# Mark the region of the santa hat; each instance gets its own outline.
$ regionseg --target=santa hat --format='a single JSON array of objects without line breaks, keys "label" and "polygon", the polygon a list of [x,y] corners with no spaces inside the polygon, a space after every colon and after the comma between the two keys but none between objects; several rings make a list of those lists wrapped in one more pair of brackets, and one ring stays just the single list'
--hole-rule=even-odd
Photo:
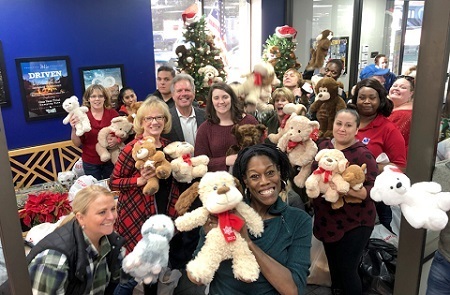
[{"label": "santa hat", "polygon": [[190,6],[185,10],[183,11],[182,16],[183,22],[187,25],[191,24],[197,21],[198,19],[198,3],[196,2]]}]

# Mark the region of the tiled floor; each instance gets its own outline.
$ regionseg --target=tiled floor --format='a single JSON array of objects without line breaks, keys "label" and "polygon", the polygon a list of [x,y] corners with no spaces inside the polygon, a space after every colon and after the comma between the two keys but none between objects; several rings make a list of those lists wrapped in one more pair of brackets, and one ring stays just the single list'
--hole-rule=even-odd
[{"label": "tiled floor", "polygon": [[305,295],[331,295],[331,289],[327,287],[320,286],[314,285],[308,285],[306,289]]}]

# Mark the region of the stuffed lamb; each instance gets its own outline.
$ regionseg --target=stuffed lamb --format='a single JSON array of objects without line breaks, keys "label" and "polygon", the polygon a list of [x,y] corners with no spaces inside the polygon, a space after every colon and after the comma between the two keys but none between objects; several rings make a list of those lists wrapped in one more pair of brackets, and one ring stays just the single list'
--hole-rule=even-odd
[{"label": "stuffed lamb", "polygon": [[437,231],[442,229],[446,226],[448,219],[446,212],[450,210],[450,192],[441,192],[441,185],[435,182],[419,182],[411,185],[409,178],[396,167],[391,165],[387,165],[381,174],[376,177],[374,186],[369,194],[374,201],[381,201],[388,205],[400,205],[402,213],[410,225],[416,229],[423,228]]},{"label": "stuffed lamb", "polygon": [[124,259],[122,265],[123,270],[135,278],[136,281],[140,282],[142,281],[146,284],[155,283],[162,269],[167,267],[168,263],[169,249],[169,243],[174,234],[174,225],[170,217],[162,214],[152,216],[146,220],[141,229],[142,237],[133,250]]},{"label": "stuffed lamb", "polygon": [[91,128],[90,122],[87,116],[88,109],[85,105],[80,107],[78,99],[76,96],[72,96],[66,99],[63,103],[62,107],[68,114],[63,120],[63,124],[67,125],[73,116],[77,117],[79,121],[75,126],[77,136],[82,136],[86,132],[90,132]]}]

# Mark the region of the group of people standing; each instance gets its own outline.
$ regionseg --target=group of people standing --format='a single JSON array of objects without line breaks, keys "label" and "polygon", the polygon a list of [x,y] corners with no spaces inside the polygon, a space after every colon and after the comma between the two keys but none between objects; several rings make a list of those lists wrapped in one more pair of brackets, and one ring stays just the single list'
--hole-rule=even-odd
[{"label": "group of people standing", "polygon": [[[127,294],[132,294],[137,282],[125,275],[118,281],[118,267],[123,256],[132,251],[141,238],[140,229],[147,218],[155,214],[165,214],[173,218],[177,217],[175,205],[180,195],[191,184],[179,183],[171,176],[160,180],[160,189],[153,195],[143,195],[142,188],[156,172],[150,167],[137,170],[132,154],[133,144],[147,136],[153,136],[157,150],[161,150],[172,141],[187,141],[194,146],[194,156],[205,155],[209,157],[208,171],[230,171],[244,188],[244,199],[263,219],[265,228],[262,237],[256,238],[249,234],[245,226],[240,232],[260,264],[261,274],[256,283],[241,282],[233,278],[231,264],[226,261],[222,263],[209,289],[210,294],[303,294],[310,264],[311,233],[323,242],[330,268],[333,294],[361,294],[361,283],[357,270],[360,257],[373,229],[377,212],[381,223],[390,229],[391,214],[388,207],[373,202],[369,196],[375,178],[387,162],[404,168],[406,164],[407,138],[410,129],[404,112],[410,110],[414,84],[408,77],[398,76],[388,92],[378,80],[368,78],[358,82],[349,101],[354,106],[337,112],[333,127],[333,137],[317,141],[319,150],[330,148],[341,150],[351,164],[367,165],[366,179],[363,189],[356,191],[350,188],[349,195],[361,199],[362,203],[346,204],[336,211],[322,198],[315,199],[312,205],[315,216],[313,226],[311,217],[303,210],[287,205],[281,198],[282,192],[288,190],[293,170],[286,155],[271,143],[262,143],[246,148],[235,155],[225,155],[228,148],[237,143],[230,131],[235,124],[259,124],[258,119],[244,111],[242,103],[230,86],[222,82],[213,84],[206,99],[206,109],[195,107],[195,86],[193,78],[186,74],[176,74],[171,67],[161,66],[157,72],[157,90],[146,98],[135,115],[133,126],[135,136],[122,150],[116,163],[102,162],[94,150],[99,130],[109,125],[113,117],[130,114],[132,103],[138,100],[133,88],[125,87],[120,91],[118,110],[111,109],[109,93],[100,85],[91,85],[83,94],[83,104],[89,108],[88,116],[93,130],[79,137],[75,133],[76,116],[69,121],[72,127],[71,138],[75,145],[81,146],[84,172],[100,179],[110,178],[110,189],[118,192],[117,209],[112,194],[95,186],[81,190],[74,200],[74,218],[51,236],[53,243],[42,244],[29,260],[34,293],[63,294]],[[296,69],[288,69],[283,78],[283,87],[275,90],[272,96],[274,111],[264,118],[269,134],[277,132],[284,119],[283,106],[289,103],[302,103],[306,110],[314,100],[314,93]],[[171,269],[180,269],[182,274],[174,294],[204,294],[206,287],[189,280],[184,267],[203,243],[206,229],[197,228],[189,232],[177,232],[171,242],[169,260]],[[337,80],[344,70],[341,60],[330,60],[321,75]],[[53,241],[64,231],[71,243],[63,247]],[[157,294],[156,285],[145,285],[145,294]],[[117,139],[113,137],[107,139],[111,147],[117,144]],[[346,93],[341,88],[340,97],[347,101]],[[386,154],[385,161],[377,161],[381,154]],[[201,206],[198,200],[190,209]],[[84,266],[83,276],[77,271]],[[126,252],[116,251],[123,246]],[[74,263],[78,260],[85,264]]]}]

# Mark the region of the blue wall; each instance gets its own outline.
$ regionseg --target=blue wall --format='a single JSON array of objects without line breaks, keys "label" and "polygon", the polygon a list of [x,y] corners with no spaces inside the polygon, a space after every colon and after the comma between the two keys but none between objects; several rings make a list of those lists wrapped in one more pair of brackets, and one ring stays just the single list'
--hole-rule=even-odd
[{"label": "blue wall", "polygon": [[[0,40],[2,41],[11,100],[11,106],[1,107],[9,150],[19,148],[61,141],[70,139],[70,126],[62,124],[62,118],[52,118],[39,121],[26,122],[15,63],[15,58],[55,56],[69,55],[75,95],[81,98],[83,92],[79,72],[79,67],[118,64],[124,64],[126,84],[134,88],[139,98],[142,99],[156,88],[154,75],[155,71],[154,64],[150,0],[38,0],[0,0]],[[274,33],[275,27],[284,25],[285,1],[273,0],[262,0],[262,39],[264,43],[268,36]]]},{"label": "blue wall", "polygon": [[118,64],[124,64],[126,84],[134,88],[139,98],[142,99],[155,89],[153,45],[150,0],[134,0],[130,1],[116,0],[42,0],[38,1],[28,0],[1,0],[0,19],[0,40],[2,41],[12,106],[5,106],[1,109],[5,127],[8,149],[38,145],[70,139],[70,127],[62,124],[62,118],[55,118],[38,121],[26,122],[15,63],[15,58],[55,56],[67,55],[70,59],[75,94],[81,99],[83,91],[79,73],[79,67]]}]

